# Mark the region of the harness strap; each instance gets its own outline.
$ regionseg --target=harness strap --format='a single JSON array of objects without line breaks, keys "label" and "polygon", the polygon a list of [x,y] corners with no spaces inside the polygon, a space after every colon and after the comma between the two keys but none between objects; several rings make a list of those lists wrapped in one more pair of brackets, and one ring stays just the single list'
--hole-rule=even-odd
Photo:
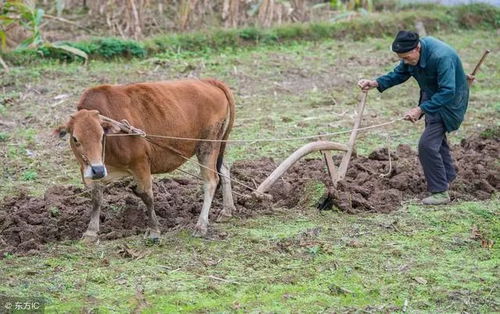
[{"label": "harness strap", "polygon": [[146,137],[146,132],[142,130],[131,125],[128,121],[124,119],[119,122],[115,120],[102,115],[99,115],[100,119],[107,122],[111,123],[118,127],[124,132],[130,134],[138,135],[142,137]]},{"label": "harness strap", "polygon": [[104,134],[102,138],[102,163],[105,164],[105,157],[106,141],[106,135]]}]

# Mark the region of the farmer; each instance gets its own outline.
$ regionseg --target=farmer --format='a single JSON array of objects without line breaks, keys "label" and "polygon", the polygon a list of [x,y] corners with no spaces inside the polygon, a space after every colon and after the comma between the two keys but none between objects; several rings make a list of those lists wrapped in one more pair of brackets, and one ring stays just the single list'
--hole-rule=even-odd
[{"label": "farmer", "polygon": [[401,30],[397,35],[392,44],[392,49],[402,61],[393,69],[393,71],[374,80],[362,79],[358,82],[358,86],[365,91],[376,87],[381,92],[391,87],[403,83],[413,76],[417,81],[420,88],[420,96],[419,105],[406,113],[404,119],[414,123],[425,114],[425,128],[418,145],[419,160],[423,168],[430,196],[421,200],[424,205],[436,205],[450,203],[450,197],[448,191],[450,183],[455,179],[456,173],[445,133],[457,130],[462,122],[467,108],[469,94],[468,79],[471,83],[475,77],[465,75],[461,61],[455,50],[445,43],[432,37],[419,38],[418,34],[414,32]]}]

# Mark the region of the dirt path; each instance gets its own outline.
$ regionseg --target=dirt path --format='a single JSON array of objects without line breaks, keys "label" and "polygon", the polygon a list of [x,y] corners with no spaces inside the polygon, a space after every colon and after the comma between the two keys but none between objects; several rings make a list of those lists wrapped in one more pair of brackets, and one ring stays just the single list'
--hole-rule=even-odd
[{"label": "dirt path", "polygon": [[[22,254],[36,253],[48,242],[79,239],[86,228],[89,219],[91,203],[88,194],[79,187],[69,186],[53,186],[47,190],[43,198],[29,196],[22,194],[6,198],[0,205],[0,259],[5,253]],[[373,152],[367,157],[358,156],[353,158],[345,180],[340,183],[335,202],[339,209],[352,213],[371,211],[387,213],[401,207],[403,201],[421,197],[425,194],[424,178],[415,153],[409,146],[400,145],[395,152],[391,152],[392,166],[390,174],[387,149],[381,149]],[[500,151],[500,138],[488,139],[476,136],[463,141],[452,149],[458,168],[458,176],[451,188],[451,195],[453,200],[485,200],[500,189],[500,168],[497,161]],[[156,181],[154,187],[156,210],[163,232],[175,228],[189,228],[195,224],[202,205],[201,184],[193,179],[162,179]],[[297,164],[270,191],[274,201],[266,203],[237,198],[237,216],[244,217],[260,214],[276,206],[291,208],[300,206],[307,196],[306,187],[313,179],[328,184],[329,180],[322,160],[306,159]],[[100,239],[114,239],[142,233],[147,229],[143,203],[128,190],[129,182],[120,182],[106,188],[105,199],[101,216]],[[233,178],[251,185],[262,182],[278,164],[270,159],[264,159],[236,162],[231,169]],[[212,223],[222,204],[219,192],[214,202],[210,218]],[[248,191],[236,184],[234,190],[244,195]]]}]

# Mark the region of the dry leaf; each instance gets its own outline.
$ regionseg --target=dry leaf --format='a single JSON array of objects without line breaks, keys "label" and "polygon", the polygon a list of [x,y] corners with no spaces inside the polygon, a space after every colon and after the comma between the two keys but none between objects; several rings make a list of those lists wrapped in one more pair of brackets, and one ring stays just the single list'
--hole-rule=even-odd
[{"label": "dry leaf", "polygon": [[131,258],[137,260],[142,258],[146,256],[147,254],[147,252],[146,251],[142,251],[129,248],[128,245],[124,244],[119,250],[117,253],[121,256],[125,258]]},{"label": "dry leaf", "polygon": [[235,301],[232,306],[233,309],[235,310],[239,310],[241,308],[241,304],[239,302]]},{"label": "dry leaf", "polygon": [[334,295],[344,295],[351,294],[354,292],[352,291],[347,289],[339,286],[335,284],[332,284],[328,286],[328,290],[329,289],[331,294]]},{"label": "dry leaf", "polygon": [[347,245],[347,246],[355,248],[358,248],[363,247],[363,243],[360,242],[356,240],[351,240]]},{"label": "dry leaf", "polygon": [[427,280],[421,277],[414,277],[413,279],[420,284],[425,284],[423,285],[427,284]]},{"label": "dry leaf", "polygon": [[490,249],[493,248],[494,242],[493,240],[490,240],[486,238],[485,237],[480,231],[477,225],[473,225],[471,229],[471,234],[470,238],[474,240],[480,240],[481,242],[481,247]]},{"label": "dry leaf", "polygon": [[494,242],[493,240],[481,239],[481,245],[483,248],[487,248],[489,249],[493,248]]}]

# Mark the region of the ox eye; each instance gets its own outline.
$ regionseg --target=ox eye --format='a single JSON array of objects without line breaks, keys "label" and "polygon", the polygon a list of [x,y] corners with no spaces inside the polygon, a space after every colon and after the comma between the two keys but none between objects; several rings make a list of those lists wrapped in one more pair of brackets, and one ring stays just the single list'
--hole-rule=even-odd
[{"label": "ox eye", "polygon": [[72,141],[73,141],[75,145],[79,146],[80,144],[76,138],[77,137],[72,136]]}]

